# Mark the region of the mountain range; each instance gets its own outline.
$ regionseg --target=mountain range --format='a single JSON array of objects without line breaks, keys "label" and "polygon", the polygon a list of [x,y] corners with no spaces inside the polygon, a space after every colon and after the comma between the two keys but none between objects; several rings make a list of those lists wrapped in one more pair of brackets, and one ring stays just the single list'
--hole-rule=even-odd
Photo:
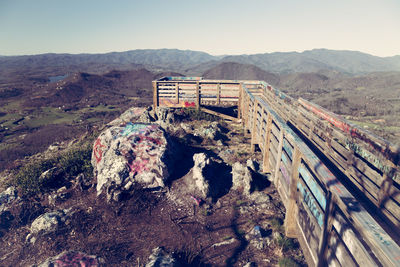
[{"label": "mountain range", "polygon": [[336,71],[351,75],[356,75],[381,71],[400,71],[400,55],[389,57],[380,57],[356,51],[343,51],[323,49],[317,49],[300,52],[281,52],[247,55],[235,55],[215,56],[202,52],[186,50],[168,49],[146,49],[142,50],[134,50],[123,52],[115,52],[103,54],[50,54],[15,56],[0,56],[0,80],[6,79],[7,77],[16,73],[35,74],[39,68],[44,75],[62,75],[66,72],[87,72],[100,74],[114,69],[125,70],[144,67],[149,70],[158,72],[165,71],[173,71],[188,75],[199,75],[212,68],[224,62],[231,62],[254,65],[265,71],[278,74],[286,74],[296,72],[317,72],[323,70]]}]

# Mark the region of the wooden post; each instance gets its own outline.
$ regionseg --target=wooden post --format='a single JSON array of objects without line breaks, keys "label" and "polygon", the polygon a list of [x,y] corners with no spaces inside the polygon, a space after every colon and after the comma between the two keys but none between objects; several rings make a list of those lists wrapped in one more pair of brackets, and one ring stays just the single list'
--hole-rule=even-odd
[{"label": "wooden post", "polygon": [[152,82],[153,86],[153,104],[155,110],[158,107],[159,103],[158,94],[158,90],[157,81],[154,81]]},{"label": "wooden post", "polygon": [[334,218],[334,200],[330,191],[328,191],[327,196],[327,202],[324,219],[324,223],[322,227],[321,236],[319,243],[318,249],[318,253],[317,266],[320,267],[326,266],[325,262],[326,256],[325,258],[327,242],[330,231],[331,231]]},{"label": "wooden post", "polygon": [[254,98],[253,109],[252,123],[251,140],[251,152],[254,153],[255,151],[255,146],[258,142],[257,137],[257,126],[256,128],[257,122],[257,115],[258,101],[255,99]]},{"label": "wooden post", "polygon": [[248,106],[248,96],[247,94],[242,96],[243,98],[243,107],[242,111],[243,109],[242,123],[245,133],[247,129],[248,112],[249,107]]},{"label": "wooden post", "polygon": [[262,168],[264,173],[267,173],[271,171],[270,169],[269,162],[269,153],[271,133],[272,123],[272,118],[271,114],[268,113],[267,118],[267,122],[265,131],[266,131],[265,135],[265,139],[263,155],[263,161]]},{"label": "wooden post", "polygon": [[199,110],[200,110],[200,86],[199,82],[196,82],[196,109]]},{"label": "wooden post", "polygon": [[243,88],[242,87],[242,83],[240,83],[239,86],[238,104],[237,104],[238,106],[237,113],[238,111],[237,118],[240,119],[242,118],[242,113],[241,115],[242,109],[242,99],[243,91],[242,93]]},{"label": "wooden post", "polygon": [[179,82],[177,82],[175,86],[175,92],[176,104],[179,104]]},{"label": "wooden post", "polygon": [[220,105],[220,94],[221,86],[219,82],[217,85],[217,104]]},{"label": "wooden post", "polygon": [[283,129],[281,127],[280,131],[278,147],[276,161],[275,171],[273,179],[274,179],[274,184],[277,184],[278,177],[279,177],[278,175],[280,167],[282,152],[283,143],[284,133]]},{"label": "wooden post", "polygon": [[392,188],[393,184],[393,176],[396,172],[395,168],[391,167],[389,171],[383,173],[382,181],[378,194],[378,205],[380,208],[384,207],[385,203],[390,197],[390,192]]},{"label": "wooden post", "polygon": [[285,235],[288,237],[296,238],[298,234],[297,231],[297,222],[296,222],[298,214],[297,199],[297,183],[299,179],[299,168],[301,160],[301,154],[299,149],[296,146],[293,153],[292,168],[292,178],[290,183],[289,192],[289,199],[284,222],[285,228]]}]

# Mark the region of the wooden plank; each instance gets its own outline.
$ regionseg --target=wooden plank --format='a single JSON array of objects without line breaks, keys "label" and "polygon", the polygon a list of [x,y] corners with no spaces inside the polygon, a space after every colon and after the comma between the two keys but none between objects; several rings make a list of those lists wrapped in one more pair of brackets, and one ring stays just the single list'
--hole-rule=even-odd
[{"label": "wooden plank", "polygon": [[176,86],[175,91],[176,102],[179,103],[179,85],[177,82]]},{"label": "wooden plank", "polygon": [[307,207],[312,215],[313,215],[320,228],[322,228],[324,220],[324,212],[318,204],[316,200],[309,189],[301,178],[300,177],[297,183],[297,189],[298,189],[300,193],[299,195],[299,199],[304,202]]},{"label": "wooden plank", "polygon": [[335,255],[335,253],[328,249],[327,254],[325,261],[328,267],[341,267],[341,266]]},{"label": "wooden plank", "polygon": [[333,225],[343,241],[345,245],[348,249],[357,263],[361,266],[374,266],[377,264],[371,256],[368,251],[362,243],[359,238],[360,238],[353,230],[350,223],[345,219],[340,211],[336,211],[334,216]]},{"label": "wooden plank", "polygon": [[[280,131],[279,141],[277,149],[277,153],[278,152],[276,157],[277,161],[276,163],[274,179],[277,179],[278,173],[280,170],[282,150],[283,142],[284,132],[282,131]],[[287,183],[286,183],[287,185],[289,184]]]},{"label": "wooden plank", "polygon": [[271,135],[272,117],[269,115],[268,114],[267,120],[267,124],[265,130],[266,131],[265,136],[264,148],[263,155],[263,162],[262,166],[263,172],[271,172],[271,170],[268,163],[269,162],[270,152],[270,141]]},{"label": "wooden plank", "polygon": [[321,208],[324,210],[326,209],[326,194],[313,175],[309,170],[304,163],[302,163],[299,168],[299,172],[304,180],[308,188],[309,188],[316,199]]},{"label": "wooden plank", "polygon": [[199,110],[200,110],[200,86],[198,81],[196,84],[196,100],[195,105],[196,103],[196,109]]},{"label": "wooden plank", "polygon": [[254,153],[255,151],[255,145],[258,144],[256,128],[256,117],[257,115],[258,103],[256,99],[254,102],[252,113],[253,113],[252,117],[252,121],[251,140],[251,152]]},{"label": "wooden plank", "polygon": [[296,225],[296,221],[298,216],[298,210],[296,201],[298,197],[297,185],[299,177],[298,167],[300,166],[301,159],[301,155],[299,150],[295,148],[293,155],[293,162],[291,171],[292,175],[291,180],[289,187],[289,201],[286,214],[284,223],[286,236],[295,238],[298,234]]},{"label": "wooden plank", "polygon": [[220,84],[217,84],[217,100],[218,106],[220,103],[220,99],[221,91]]},{"label": "wooden plank", "polygon": [[330,234],[328,238],[329,250],[331,250],[333,255],[334,254],[335,254],[342,267],[343,266],[350,266],[358,267],[358,266],[347,249],[344,245],[344,243],[340,240],[339,236],[335,230],[333,229]]},{"label": "wooden plank", "polygon": [[229,120],[235,122],[239,122],[239,119],[236,118],[225,114],[214,111],[211,110],[203,107],[201,107],[201,111],[217,116],[218,116],[226,120]]},{"label": "wooden plank", "polygon": [[304,237],[307,243],[309,251],[312,256],[314,264],[317,262],[318,254],[318,249],[319,239],[321,234],[321,230],[318,225],[316,221],[314,216],[310,214],[307,208],[305,208],[304,204],[301,199],[299,199],[298,206],[298,221],[299,229],[301,233]]}]

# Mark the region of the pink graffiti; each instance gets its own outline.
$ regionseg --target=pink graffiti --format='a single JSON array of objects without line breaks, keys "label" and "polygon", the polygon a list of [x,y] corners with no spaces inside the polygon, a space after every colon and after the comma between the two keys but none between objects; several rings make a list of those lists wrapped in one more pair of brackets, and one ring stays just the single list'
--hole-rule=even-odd
[{"label": "pink graffiti", "polygon": [[161,145],[162,142],[161,141],[151,137],[145,136],[141,136],[139,141],[137,142],[140,143],[144,141],[148,141],[158,145]]},{"label": "pink graffiti", "polygon": [[149,170],[147,166],[147,165],[149,162],[149,160],[147,159],[140,160],[139,158],[139,160],[135,160],[132,162],[127,164],[130,170],[130,173],[133,173],[133,175],[139,174],[143,172],[143,171],[147,171]]},{"label": "pink graffiti", "polygon": [[195,102],[191,102],[185,101],[184,103],[184,107],[195,107],[195,105],[196,107]]},{"label": "pink graffiti", "polygon": [[58,267],[76,266],[87,267],[94,267],[98,266],[97,262],[94,258],[90,256],[86,256],[85,254],[78,252],[68,252],[56,260],[54,265]]},{"label": "pink graffiti", "polygon": [[95,143],[93,151],[93,153],[96,159],[97,164],[98,163],[102,160],[103,152],[102,148],[103,148],[107,147],[103,145],[102,146],[100,138],[98,138]]},{"label": "pink graffiti", "polygon": [[301,100],[299,100],[300,103],[309,110],[316,114],[320,117],[326,120],[341,130],[346,133],[350,133],[351,126],[348,124],[330,115],[325,113],[325,112]]},{"label": "pink graffiti", "polygon": [[203,200],[192,195],[191,196],[191,197],[195,202],[197,205],[198,206],[200,206],[202,204]]}]

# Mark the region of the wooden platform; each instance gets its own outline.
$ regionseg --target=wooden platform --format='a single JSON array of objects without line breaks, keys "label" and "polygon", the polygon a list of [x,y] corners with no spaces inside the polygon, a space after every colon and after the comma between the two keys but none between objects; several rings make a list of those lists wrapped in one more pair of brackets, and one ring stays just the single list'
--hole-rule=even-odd
[{"label": "wooden platform", "polygon": [[[400,173],[399,168],[400,148],[348,122],[339,116],[303,99],[293,99],[263,81],[204,80],[200,77],[165,77],[153,82],[154,92],[154,106],[183,107],[194,107],[234,122],[241,122],[244,128],[251,132],[251,146],[258,145],[263,153],[262,171],[271,173],[276,187],[286,208],[285,228],[287,236],[298,237],[308,262],[312,266],[400,266],[400,248],[398,243],[400,232]],[[219,113],[203,107],[203,105],[237,105],[239,111],[238,118]]]}]

